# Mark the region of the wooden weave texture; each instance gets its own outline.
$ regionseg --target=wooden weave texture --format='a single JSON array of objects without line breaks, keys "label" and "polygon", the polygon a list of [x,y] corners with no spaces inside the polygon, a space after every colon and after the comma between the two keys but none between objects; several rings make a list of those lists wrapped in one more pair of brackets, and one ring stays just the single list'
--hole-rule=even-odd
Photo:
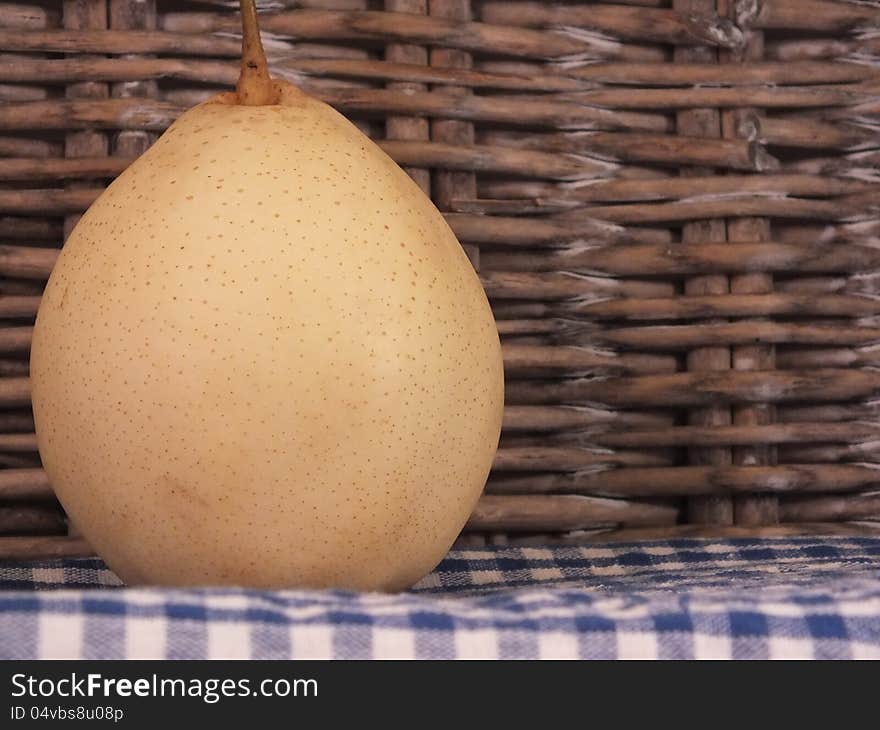
[{"label": "wooden weave texture", "polygon": [[[501,444],[487,489],[460,542],[470,544],[872,531],[880,518],[878,400],[880,198],[880,3],[839,0],[632,0],[556,3],[490,0],[283,0],[266,5],[259,14],[272,70],[341,110],[401,164],[443,211],[482,278],[502,335],[507,376],[507,405]],[[24,0],[0,3],[0,557],[74,554],[87,549],[69,530],[40,465],[30,413],[27,358],[40,293],[67,232],[107,183],[188,107],[235,84],[240,43],[238,14],[231,3],[151,0]]]}]

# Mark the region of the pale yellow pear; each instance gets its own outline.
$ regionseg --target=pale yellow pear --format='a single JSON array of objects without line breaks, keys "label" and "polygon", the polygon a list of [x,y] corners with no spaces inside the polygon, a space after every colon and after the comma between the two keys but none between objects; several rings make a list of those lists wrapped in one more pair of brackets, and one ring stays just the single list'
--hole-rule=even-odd
[{"label": "pale yellow pear", "polygon": [[[497,446],[503,405],[503,375],[498,333],[478,278],[442,216],[409,177],[339,113],[287,84],[274,83],[219,96],[187,112],[93,204],[70,235],[46,289],[35,328],[31,364],[34,412],[41,456],[53,486],[74,523],[108,564],[128,583],[183,585],[230,584],[266,587],[298,586],[393,590],[408,586],[432,569],[452,543],[479,498]],[[271,96],[239,103],[252,90]]]}]

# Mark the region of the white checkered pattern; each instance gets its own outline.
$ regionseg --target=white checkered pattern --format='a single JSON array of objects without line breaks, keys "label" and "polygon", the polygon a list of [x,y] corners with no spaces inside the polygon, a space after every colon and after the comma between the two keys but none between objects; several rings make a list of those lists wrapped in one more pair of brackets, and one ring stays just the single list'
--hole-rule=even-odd
[{"label": "white checkered pattern", "polygon": [[690,540],[576,548],[497,548],[455,551],[412,591],[397,596],[327,591],[254,591],[234,589],[127,589],[97,560],[0,566],[0,658],[545,658],[549,659],[602,658],[880,658],[880,538],[798,538],[794,539],[715,541]]}]

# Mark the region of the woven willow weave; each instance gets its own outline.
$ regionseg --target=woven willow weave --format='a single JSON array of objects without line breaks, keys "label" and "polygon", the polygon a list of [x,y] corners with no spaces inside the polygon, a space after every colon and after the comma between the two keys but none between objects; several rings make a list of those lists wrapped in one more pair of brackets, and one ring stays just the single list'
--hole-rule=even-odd
[{"label": "woven willow weave", "polygon": [[[626,0],[556,4],[505,0],[284,0],[267,5],[260,17],[274,73],[294,81],[348,115],[412,175],[444,212],[482,277],[502,334],[508,383],[504,430],[495,468],[462,542],[542,542],[716,534],[723,535],[869,531],[880,516],[878,407],[880,343],[878,172],[880,157],[880,5],[842,0]],[[75,554],[88,548],[72,535],[39,464],[29,406],[27,354],[39,296],[66,233],[105,186],[187,107],[236,82],[239,45],[237,14],[230,3],[135,0],[22,0],[0,4],[0,530],[0,556]]]}]

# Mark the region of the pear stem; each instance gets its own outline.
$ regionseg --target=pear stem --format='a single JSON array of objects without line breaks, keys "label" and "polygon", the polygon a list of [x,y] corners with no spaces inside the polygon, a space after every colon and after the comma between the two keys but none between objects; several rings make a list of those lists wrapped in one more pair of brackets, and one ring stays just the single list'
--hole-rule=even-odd
[{"label": "pear stem", "polygon": [[279,94],[269,75],[267,59],[261,41],[255,0],[240,0],[242,24],[242,48],[241,71],[236,87],[239,104],[246,105],[262,105],[277,104]]}]

